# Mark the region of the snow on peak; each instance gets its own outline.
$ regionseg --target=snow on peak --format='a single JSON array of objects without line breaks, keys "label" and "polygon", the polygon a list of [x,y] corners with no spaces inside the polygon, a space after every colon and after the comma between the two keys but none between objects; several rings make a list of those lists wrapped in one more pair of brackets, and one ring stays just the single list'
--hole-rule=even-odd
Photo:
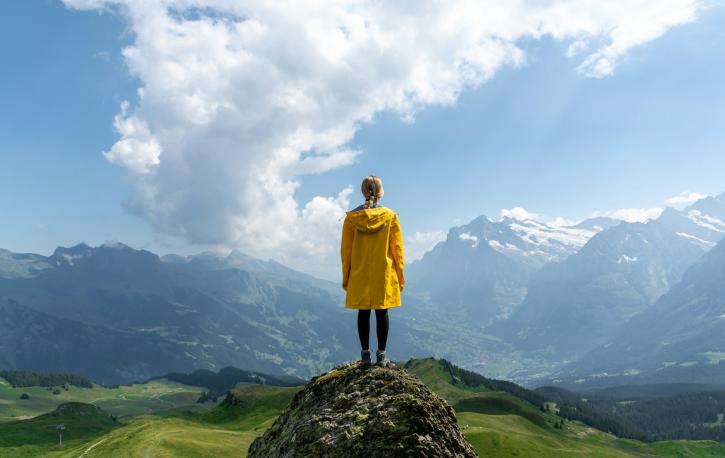
[{"label": "snow on peak", "polygon": [[562,245],[577,248],[581,247],[588,242],[589,239],[595,235],[597,231],[585,229],[581,229],[569,227],[556,227],[533,221],[514,221],[508,226],[514,231],[524,240],[531,245],[543,246]]},{"label": "snow on peak", "polygon": [[716,243],[711,241],[705,240],[701,238],[682,232],[676,232],[677,235],[709,248],[710,248],[716,245]]},{"label": "snow on peak", "polygon": [[[606,221],[586,220],[575,226],[563,224],[565,220],[559,219],[559,225],[553,221],[545,222],[540,215],[529,212],[522,208],[516,207],[509,210],[502,210],[502,218],[494,221],[481,215],[467,224],[453,228],[449,234],[452,239],[469,243],[471,248],[477,248],[482,242],[495,251],[535,267],[551,261],[560,261],[575,253],[603,228],[607,228]],[[596,224],[599,228],[592,227]]]},{"label": "snow on peak", "polygon": [[703,227],[712,231],[721,233],[725,233],[725,222],[719,219],[706,215],[702,214],[699,210],[690,210],[687,214],[688,218],[693,222],[699,226]]},{"label": "snow on peak", "polygon": [[510,251],[521,251],[521,249],[515,245],[507,242],[504,244],[496,240],[489,240],[488,242],[491,247],[496,250],[501,252]]},{"label": "snow on peak", "polygon": [[560,248],[566,247],[577,250],[587,243],[595,234],[605,229],[601,223],[591,227],[586,227],[589,220],[582,221],[575,223],[560,217],[546,223],[543,215],[531,212],[522,207],[514,207],[510,209],[501,209],[501,223],[506,224],[520,238],[527,244],[545,250],[549,247]]},{"label": "snow on peak", "polygon": [[617,264],[628,263],[634,262],[638,261],[638,257],[635,256],[631,257],[627,255],[623,254],[624,255],[621,255],[617,261]]},{"label": "snow on peak", "polygon": [[478,237],[469,233],[470,232],[466,232],[459,234],[459,239],[463,241],[471,241],[472,243],[471,247],[474,248],[478,246]]},{"label": "snow on peak", "polygon": [[499,242],[496,240],[489,240],[488,242],[491,247],[495,250],[501,252],[505,251],[505,247]]},{"label": "snow on peak", "polygon": [[52,256],[55,260],[56,264],[65,263],[69,265],[73,265],[75,261],[82,259],[92,254],[93,248],[84,243],[81,243],[72,247],[57,247]]}]

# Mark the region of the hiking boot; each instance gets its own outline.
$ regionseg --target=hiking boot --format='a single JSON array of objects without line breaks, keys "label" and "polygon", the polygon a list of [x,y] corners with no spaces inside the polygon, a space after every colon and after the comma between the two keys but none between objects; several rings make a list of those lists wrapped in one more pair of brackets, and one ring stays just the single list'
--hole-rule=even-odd
[{"label": "hiking boot", "polygon": [[370,365],[371,363],[371,354],[370,350],[361,350],[361,364],[364,365]]},{"label": "hiking boot", "polygon": [[393,366],[394,364],[386,357],[385,350],[377,350],[376,353],[376,365],[382,366],[385,367]]}]

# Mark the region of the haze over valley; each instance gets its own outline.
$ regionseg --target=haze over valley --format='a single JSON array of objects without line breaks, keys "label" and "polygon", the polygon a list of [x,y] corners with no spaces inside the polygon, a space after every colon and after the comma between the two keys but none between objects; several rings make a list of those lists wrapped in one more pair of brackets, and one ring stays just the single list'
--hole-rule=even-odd
[{"label": "haze over valley", "polygon": [[[569,226],[558,226],[528,218],[504,217],[495,221],[483,216],[449,230],[446,238],[409,266],[404,309],[396,313],[392,341],[396,357],[410,358],[433,355],[487,375],[532,384],[565,376],[567,380],[614,378],[619,383],[638,380],[716,383],[722,375],[718,324],[725,307],[718,296],[721,241],[725,232],[725,194],[701,199],[680,210],[668,207],[656,219],[634,224],[600,216]],[[170,372],[235,366],[263,372],[308,377],[354,355],[358,343],[350,331],[350,314],[341,307],[343,292],[338,284],[292,270],[273,260],[263,261],[235,251],[226,256],[212,254],[160,256],[116,242],[94,247],[82,244],[68,248],[58,247],[51,256],[0,251],[0,284],[3,367],[21,370],[75,372],[109,384],[142,380]],[[643,323],[649,333],[661,328],[659,336],[646,339],[636,323]],[[706,309],[693,313],[698,302]]]}]

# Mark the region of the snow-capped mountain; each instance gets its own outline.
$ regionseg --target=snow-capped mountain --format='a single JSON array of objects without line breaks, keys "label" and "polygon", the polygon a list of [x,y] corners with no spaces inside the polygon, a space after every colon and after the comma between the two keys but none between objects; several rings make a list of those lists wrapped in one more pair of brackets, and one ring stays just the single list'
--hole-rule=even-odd
[{"label": "snow-capped mountain", "polygon": [[619,222],[606,218],[597,218],[596,222],[583,222],[576,226],[555,226],[531,219],[519,219],[508,217],[495,221],[481,215],[467,224],[450,229],[445,240],[439,243],[419,261],[412,263],[408,270],[410,295],[444,310],[455,310],[479,325],[488,323],[497,318],[506,317],[525,297],[530,276],[548,262],[562,260],[575,253],[597,232],[615,225]]},{"label": "snow-capped mountain", "polygon": [[590,380],[600,383],[614,383],[627,384],[651,381],[721,383],[725,374],[725,294],[725,240],[722,241],[684,274],[682,280],[647,310],[634,318],[615,336],[561,373],[562,377]]},{"label": "snow-capped mountain", "polygon": [[698,201],[684,210],[680,211],[670,208],[665,209],[659,218],[660,222],[666,226],[677,235],[706,250],[710,250],[725,233],[725,213],[723,209],[725,199],[724,194],[717,197],[708,197]]},{"label": "snow-capped mountain", "polygon": [[682,210],[666,209],[658,219],[644,223],[624,223],[597,233],[578,253],[561,262],[549,264],[532,277],[527,297],[507,322],[499,323],[491,331],[527,352],[535,352],[553,361],[561,362],[575,359],[608,340],[633,316],[645,310],[682,278],[682,274],[725,235],[725,194],[701,200]]},{"label": "snow-capped mountain", "polygon": [[555,226],[530,219],[517,219],[506,217],[500,221],[491,223],[491,231],[484,231],[477,233],[464,233],[486,241],[493,249],[525,263],[536,269],[551,261],[560,261],[575,253],[591,239],[595,234],[608,227],[616,225],[618,221],[607,218],[597,218],[595,222],[586,220],[574,226]]}]

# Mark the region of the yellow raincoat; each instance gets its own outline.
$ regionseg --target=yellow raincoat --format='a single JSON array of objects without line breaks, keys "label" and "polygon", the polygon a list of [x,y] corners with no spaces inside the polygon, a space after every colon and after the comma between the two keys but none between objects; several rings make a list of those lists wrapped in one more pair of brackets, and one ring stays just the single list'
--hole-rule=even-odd
[{"label": "yellow raincoat", "polygon": [[404,286],[404,256],[402,234],[397,214],[384,206],[347,212],[343,227],[341,247],[342,269],[342,285],[346,292],[346,307],[354,309],[384,309],[401,306],[400,294]]}]

